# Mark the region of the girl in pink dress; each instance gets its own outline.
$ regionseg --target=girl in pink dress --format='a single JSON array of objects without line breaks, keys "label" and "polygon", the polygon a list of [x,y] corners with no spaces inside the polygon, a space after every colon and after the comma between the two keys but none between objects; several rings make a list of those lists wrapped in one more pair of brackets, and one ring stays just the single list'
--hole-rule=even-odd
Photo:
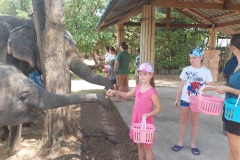
[{"label": "girl in pink dress", "polygon": [[[127,92],[122,92],[114,90],[108,90],[107,93],[108,96],[119,96],[125,98],[127,98],[135,95],[135,101],[133,110],[132,115],[131,126],[133,122],[134,123],[141,123],[142,119],[142,118],[146,118],[146,122],[150,124],[154,124],[154,115],[158,114],[161,111],[160,100],[159,96],[154,87],[155,87],[153,75],[154,73],[153,67],[148,63],[145,63],[141,64],[138,70],[139,79],[141,83],[134,88],[130,91],[126,93]],[[138,148],[139,160],[144,160],[145,157],[146,159],[147,160],[153,160],[152,146],[148,144],[144,144],[140,143],[139,145],[138,143]],[[130,130],[130,138],[133,139],[133,132],[131,127]]]}]

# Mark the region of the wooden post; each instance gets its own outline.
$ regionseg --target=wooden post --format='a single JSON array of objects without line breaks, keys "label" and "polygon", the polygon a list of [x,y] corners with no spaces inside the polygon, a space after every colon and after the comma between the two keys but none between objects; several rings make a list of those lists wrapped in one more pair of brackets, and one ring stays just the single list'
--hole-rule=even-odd
[{"label": "wooden post", "polygon": [[204,66],[205,66],[211,70],[212,76],[214,81],[217,81],[218,77],[218,71],[220,56],[219,58],[220,50],[216,50],[217,42],[217,29],[215,28],[211,28],[209,32],[209,37],[208,50],[205,50],[204,53]]},{"label": "wooden post", "polygon": [[218,79],[218,74],[219,62],[220,58],[219,56],[221,51],[219,50],[205,50],[204,53],[204,60],[203,62],[204,66],[210,69],[213,79],[216,82]]},{"label": "wooden post", "polygon": [[169,28],[170,27],[171,19],[170,14],[171,12],[171,8],[167,8],[166,15],[166,28]]},{"label": "wooden post", "polygon": [[144,7],[143,5],[142,14],[141,28],[140,51],[140,61],[141,63],[146,62],[148,62],[154,65],[155,39],[155,6],[151,5],[145,5]]},{"label": "wooden post", "polygon": [[118,43],[116,44],[120,44],[120,42],[124,41],[124,28],[122,24],[117,24],[115,25],[118,35],[117,39],[118,37],[117,41]]},{"label": "wooden post", "polygon": [[216,45],[217,42],[217,29],[215,28],[211,28],[209,32],[209,38],[208,49],[211,50],[215,50],[216,48],[217,43]]}]

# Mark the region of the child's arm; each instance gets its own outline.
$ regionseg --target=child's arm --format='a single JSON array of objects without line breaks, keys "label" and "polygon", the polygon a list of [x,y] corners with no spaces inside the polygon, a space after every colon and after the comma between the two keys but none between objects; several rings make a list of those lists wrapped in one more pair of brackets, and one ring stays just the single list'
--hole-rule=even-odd
[{"label": "child's arm", "polygon": [[121,97],[126,98],[133,96],[135,93],[135,89],[134,87],[131,91],[127,92],[123,92],[115,90],[113,90],[109,89],[107,92],[107,96],[117,96]]},{"label": "child's arm", "polygon": [[181,82],[180,82],[178,91],[176,97],[174,104],[174,106],[178,107],[179,105],[179,103],[180,97],[182,93],[182,89],[185,82],[185,80],[181,80]]},{"label": "child's arm", "polygon": [[114,65],[114,72],[117,73],[118,69],[117,71],[118,65],[119,63],[117,59],[116,58]]},{"label": "child's arm", "polygon": [[157,94],[153,94],[151,97],[151,98],[153,102],[154,108],[152,112],[148,113],[143,115],[143,117],[147,117],[146,118],[150,116],[153,116],[161,112],[162,108],[161,110],[160,100],[159,96]]}]

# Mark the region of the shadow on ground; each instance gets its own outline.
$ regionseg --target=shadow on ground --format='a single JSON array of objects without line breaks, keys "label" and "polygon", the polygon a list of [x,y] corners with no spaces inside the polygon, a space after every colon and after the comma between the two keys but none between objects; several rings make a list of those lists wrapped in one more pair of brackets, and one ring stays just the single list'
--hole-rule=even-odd
[{"label": "shadow on ground", "polygon": [[83,136],[81,159],[85,160],[89,159],[90,160],[121,160],[119,159],[126,160],[134,160],[138,159],[137,148],[136,143],[135,145],[129,137],[129,130],[127,126],[118,111],[114,106],[108,109],[104,108],[99,104],[93,103],[89,103],[81,106],[79,111],[81,115],[80,118],[80,123],[81,129]]}]

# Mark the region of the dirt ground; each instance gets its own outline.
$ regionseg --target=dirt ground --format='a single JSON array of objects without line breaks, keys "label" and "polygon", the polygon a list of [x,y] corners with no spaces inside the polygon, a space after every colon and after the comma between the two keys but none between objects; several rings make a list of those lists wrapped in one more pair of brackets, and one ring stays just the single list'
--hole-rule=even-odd
[{"label": "dirt ground", "polygon": [[[13,155],[9,155],[8,151],[6,150],[7,146],[7,141],[0,141],[0,160],[43,160],[49,159],[60,160],[70,159],[93,160],[137,160],[137,147],[129,138],[128,134],[129,130],[116,108],[113,106],[107,109],[102,106],[102,105],[94,103],[88,103],[74,108],[75,121],[80,124],[83,139],[80,143],[82,144],[81,151],[81,157],[68,156],[53,158],[47,157],[50,151],[45,148],[38,148],[40,142],[43,124],[39,122],[31,127],[27,127],[23,128],[22,135],[22,140],[20,145],[17,150]],[[155,78],[156,86],[176,87],[179,82],[178,76],[167,75],[169,76],[156,76]],[[225,80],[219,79],[220,82]],[[56,152],[55,155],[59,155]]]},{"label": "dirt ground", "polygon": [[107,160],[105,159],[112,160],[134,160],[138,159],[137,152],[137,147],[130,139],[128,135],[129,130],[125,123],[120,116],[116,108],[114,107],[107,110],[103,109],[101,105],[96,104],[96,105],[88,104],[81,108],[81,119],[80,123],[84,139],[82,152],[81,157],[82,160]]},{"label": "dirt ground", "polygon": [[[72,156],[65,156],[61,158],[58,154],[61,155],[61,153],[54,153],[57,158],[53,158],[56,160],[78,159],[85,160],[106,160],[106,156],[110,160],[115,160],[120,159],[127,160],[133,160],[137,159],[137,148],[135,144],[129,139],[128,132],[129,132],[128,128],[123,121],[115,107],[107,109],[103,108],[103,106],[95,103],[89,103],[74,108],[74,114],[79,116],[75,120],[79,123],[81,127],[81,131],[83,135],[81,151],[81,158]],[[40,149],[38,146],[40,142],[43,124],[42,123],[38,123],[30,127],[24,127],[22,133],[22,141],[16,152],[11,156],[6,149],[7,145],[7,141],[0,141],[0,160],[30,160],[35,159],[39,160],[54,159],[46,156],[51,152],[47,149]]]}]

